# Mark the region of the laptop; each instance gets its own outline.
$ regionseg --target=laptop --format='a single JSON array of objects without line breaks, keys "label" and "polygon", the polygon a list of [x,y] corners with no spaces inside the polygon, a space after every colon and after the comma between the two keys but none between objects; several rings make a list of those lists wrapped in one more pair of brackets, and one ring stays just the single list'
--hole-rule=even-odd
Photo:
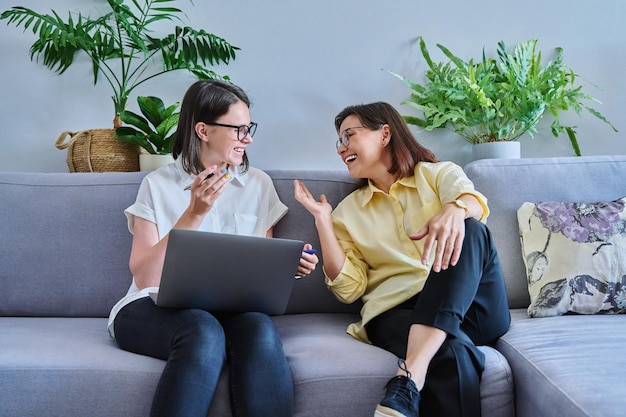
[{"label": "laptop", "polygon": [[172,229],[169,234],[159,292],[150,295],[157,306],[176,308],[196,308],[211,311],[243,312],[254,311],[274,315],[284,314],[294,283],[301,255],[304,245],[303,241],[275,238],[257,237],[176,229]]}]

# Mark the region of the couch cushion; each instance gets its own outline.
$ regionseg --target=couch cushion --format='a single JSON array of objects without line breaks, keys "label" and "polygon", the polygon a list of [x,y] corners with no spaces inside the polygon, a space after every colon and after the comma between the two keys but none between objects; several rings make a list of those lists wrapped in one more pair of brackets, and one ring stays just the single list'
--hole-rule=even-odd
[{"label": "couch cushion", "polygon": [[145,173],[0,173],[0,273],[0,316],[78,316],[107,317],[112,306],[127,292],[131,280],[128,264],[131,240],[123,210],[134,201],[139,184]]},{"label": "couch cushion", "polygon": [[[2,317],[0,321],[0,362],[1,409],[3,417],[39,416],[118,416],[148,416],[153,393],[164,366],[164,361],[123,351],[107,336],[105,318],[24,318]],[[384,393],[384,385],[396,372],[396,358],[386,351],[358,341],[345,333],[348,323],[356,319],[355,314],[298,314],[274,317],[293,375],[295,387],[295,417],[371,417],[375,406]],[[481,384],[483,417],[513,417],[513,382],[509,365],[500,353],[490,347],[480,347],[486,357],[486,367]],[[224,370],[209,417],[225,417],[230,415],[227,374]]]},{"label": "couch cushion", "polygon": [[516,212],[525,201],[582,201],[586,202],[611,201],[624,196],[624,173],[626,173],[626,155],[600,156],[482,160],[472,162],[463,167],[477,189],[487,197],[491,213],[487,221],[499,254],[505,277],[509,303],[512,308],[526,308],[529,304],[529,295],[525,269],[522,256]]},{"label": "couch cushion", "polygon": [[0,384],[2,391],[0,414],[5,417],[36,416],[64,417],[75,416],[149,416],[151,398],[164,365],[163,361],[126,352],[118,348],[114,341],[109,339],[106,330],[107,320],[103,318],[24,318],[0,317]]},{"label": "couch cushion", "polygon": [[501,338],[496,347],[504,354],[512,368],[515,381],[517,417],[552,417],[556,416],[579,417],[592,417],[623,416],[626,409],[626,397],[624,393],[624,370],[626,366],[626,357],[623,353],[626,345],[626,315],[569,315],[536,319],[528,318],[525,309],[519,309],[512,314],[513,322],[508,332]]},{"label": "couch cushion", "polygon": [[542,317],[560,315],[569,312],[585,314],[626,312],[626,197],[615,201],[591,203],[557,202],[524,203],[517,212],[522,246],[522,254],[527,273],[531,303],[528,309],[529,317]]}]

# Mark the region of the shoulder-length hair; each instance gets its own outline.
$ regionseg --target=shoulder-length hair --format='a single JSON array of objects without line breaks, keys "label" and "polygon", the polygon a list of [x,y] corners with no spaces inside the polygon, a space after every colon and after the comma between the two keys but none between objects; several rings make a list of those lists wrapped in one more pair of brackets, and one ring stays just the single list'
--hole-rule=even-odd
[{"label": "shoulder-length hair", "polygon": [[[198,174],[206,168],[202,164],[200,152],[201,142],[197,136],[195,126],[198,122],[211,123],[215,122],[218,118],[227,113],[231,105],[241,101],[250,107],[250,100],[244,91],[236,85],[221,80],[200,80],[191,85],[185,94],[182,102],[178,126],[172,152],[172,156],[176,159],[181,156],[183,169],[190,174]],[[249,161],[246,153],[244,153],[241,171],[246,172],[249,167]]]},{"label": "shoulder-length hair", "polygon": [[386,124],[390,127],[391,137],[389,144],[393,162],[388,172],[401,178],[414,175],[415,166],[420,162],[439,162],[433,152],[418,143],[402,117],[393,106],[384,102],[375,102],[373,103],[348,106],[335,117],[335,128],[338,133],[342,122],[349,116],[353,115],[357,116],[364,127],[375,130]]}]

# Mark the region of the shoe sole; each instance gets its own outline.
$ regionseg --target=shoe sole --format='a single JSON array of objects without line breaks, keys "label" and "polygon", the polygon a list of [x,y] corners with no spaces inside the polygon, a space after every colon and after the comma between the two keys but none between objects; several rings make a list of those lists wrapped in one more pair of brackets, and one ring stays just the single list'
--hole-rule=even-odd
[{"label": "shoe sole", "polygon": [[384,406],[378,405],[375,411],[374,417],[408,417],[400,412],[398,412],[398,411]]}]

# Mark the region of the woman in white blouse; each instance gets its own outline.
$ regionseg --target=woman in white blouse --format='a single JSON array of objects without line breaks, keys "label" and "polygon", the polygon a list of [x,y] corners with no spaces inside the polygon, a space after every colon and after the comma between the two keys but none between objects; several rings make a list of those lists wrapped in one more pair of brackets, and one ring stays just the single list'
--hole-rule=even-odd
[{"label": "woman in white blouse", "polygon": [[[250,101],[242,89],[230,83],[212,80],[195,82],[188,90],[183,100],[177,134],[173,149],[174,163],[146,175],[139,189],[136,202],[125,210],[133,240],[129,264],[134,279],[126,296],[115,305],[110,315],[109,331],[122,349],[167,360],[153,399],[151,416],[185,416],[206,417],[224,364],[229,362],[231,407],[234,416],[291,417],[293,405],[293,385],[290,371],[276,329],[268,316],[261,313],[230,314],[191,309],[169,309],[157,307],[147,295],[159,285],[169,231],[173,228],[270,237],[274,226],[286,213],[287,207],[280,201],[269,176],[263,172],[250,166],[245,149],[252,143],[257,124],[251,121],[249,111]],[[319,261],[316,255],[303,252],[297,274],[301,276],[309,274]]]}]

